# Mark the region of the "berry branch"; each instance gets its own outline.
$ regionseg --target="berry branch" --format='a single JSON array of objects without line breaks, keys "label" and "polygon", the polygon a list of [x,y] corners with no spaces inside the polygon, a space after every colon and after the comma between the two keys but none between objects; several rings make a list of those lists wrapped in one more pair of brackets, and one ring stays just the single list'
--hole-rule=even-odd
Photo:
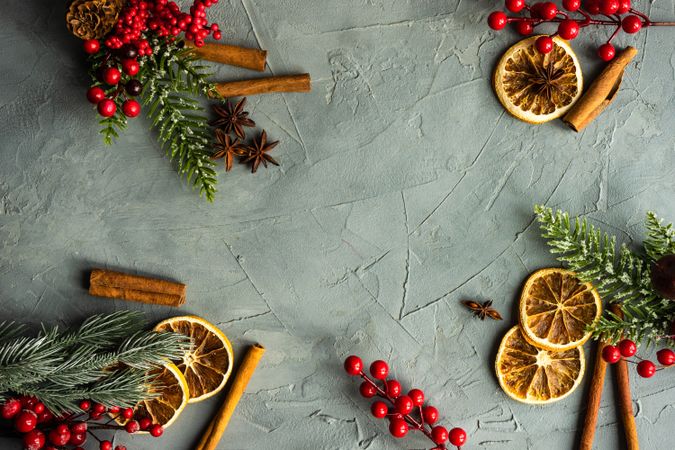
[{"label": "berry branch", "polygon": [[[395,438],[403,438],[411,429],[421,432],[435,444],[434,450],[447,450],[446,441],[458,449],[467,442],[466,432],[460,428],[452,428],[449,432],[444,426],[432,426],[437,422],[439,413],[435,407],[428,405],[424,407],[425,397],[424,392],[419,389],[411,389],[407,395],[403,394],[401,385],[396,379],[387,379],[389,368],[386,362],[381,360],[374,361],[370,367],[371,378],[363,371],[363,361],[357,356],[352,355],[346,358],[344,365],[346,372],[353,376],[359,376],[364,380],[360,386],[359,390],[362,396],[366,398],[378,397],[384,400],[377,400],[371,404],[371,414],[378,419],[387,418],[389,422],[389,431]],[[377,384],[377,380],[381,381],[381,385]]]},{"label": "berry branch", "polygon": [[[607,41],[598,47],[597,54],[604,61],[612,61],[617,51],[611,43],[621,30],[629,34],[634,34],[647,27],[654,26],[675,26],[675,22],[663,22],[653,21],[645,14],[633,8],[630,0],[585,0],[583,6],[580,0],[562,0],[563,10],[559,9],[556,4],[550,1],[529,4],[524,0],[505,0],[505,7],[509,12],[523,14],[519,16],[508,16],[504,11],[496,11],[491,13],[488,18],[488,25],[495,30],[501,30],[509,23],[513,24],[517,32],[523,35],[531,35],[536,27],[544,23],[558,23],[557,31],[553,34],[540,36],[534,43],[539,53],[546,54],[553,50],[553,37],[558,36],[567,40],[573,40],[578,36],[581,28],[592,26],[608,26],[616,28]],[[569,13],[575,13],[577,18],[573,17]]]}]

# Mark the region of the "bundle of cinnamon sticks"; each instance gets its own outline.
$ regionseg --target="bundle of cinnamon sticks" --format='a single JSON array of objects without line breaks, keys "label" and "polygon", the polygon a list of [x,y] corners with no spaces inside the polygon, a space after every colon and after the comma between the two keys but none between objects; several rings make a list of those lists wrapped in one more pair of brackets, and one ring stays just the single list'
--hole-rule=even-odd
[{"label": "bundle of cinnamon sticks", "polygon": [[[309,92],[311,88],[311,79],[308,73],[294,75],[276,76],[228,82],[217,83],[216,87],[219,94],[224,97],[237,97],[271,93],[288,92]],[[199,48],[190,43],[186,43],[199,58],[210,61],[249,69],[261,72],[265,70],[267,55],[266,51],[252,48],[248,48],[216,43],[206,43]]]},{"label": "bundle of cinnamon sticks", "polygon": [[[596,351],[595,366],[587,399],[587,409],[579,446],[579,450],[592,450],[595,434],[600,403],[604,386],[607,364],[602,357],[603,349],[607,343],[598,340],[598,346]],[[639,443],[633,410],[627,362],[622,359],[614,364],[615,378],[620,419],[623,425],[627,450],[639,450]],[[619,305],[613,304],[609,309],[616,315],[622,317],[623,313]]]}]

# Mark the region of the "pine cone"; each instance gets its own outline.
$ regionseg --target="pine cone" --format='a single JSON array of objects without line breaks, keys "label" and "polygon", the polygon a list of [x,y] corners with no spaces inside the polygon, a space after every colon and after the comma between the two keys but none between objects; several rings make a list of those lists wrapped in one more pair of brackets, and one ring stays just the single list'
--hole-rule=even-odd
[{"label": "pine cone", "polygon": [[100,39],[109,33],[115,25],[118,16],[125,2],[124,0],[76,0],[72,2],[66,15],[66,24],[69,31],[77,37],[85,40],[90,39]]}]

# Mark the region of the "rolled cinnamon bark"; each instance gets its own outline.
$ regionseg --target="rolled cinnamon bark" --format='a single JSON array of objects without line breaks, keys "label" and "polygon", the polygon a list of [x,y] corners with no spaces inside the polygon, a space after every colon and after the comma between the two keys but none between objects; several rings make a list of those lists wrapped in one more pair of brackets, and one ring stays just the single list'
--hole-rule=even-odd
[{"label": "rolled cinnamon bark", "polygon": [[267,51],[253,48],[249,48],[216,43],[206,43],[201,47],[196,47],[191,41],[186,41],[186,47],[193,49],[193,52],[201,59],[224,64],[260,71],[264,71],[266,63]]},{"label": "rolled cinnamon bark", "polygon": [[235,376],[230,389],[223,403],[216,416],[209,425],[197,446],[194,450],[215,450],[244,391],[266,349],[258,343],[249,347],[240,367]]},{"label": "rolled cinnamon bark", "polygon": [[[615,379],[618,396],[619,413],[624,429],[627,450],[639,450],[639,442],[635,420],[632,405],[632,397],[630,389],[628,366],[627,362],[623,358],[614,364]],[[621,307],[617,304],[612,304],[609,309],[618,317],[623,317],[623,313]]]},{"label": "rolled cinnamon bark", "polygon": [[582,130],[600,114],[615,98],[620,87],[625,68],[635,56],[638,53],[636,48],[629,46],[611,61],[594,81],[587,90],[571,108],[562,119],[564,122],[574,130],[578,132]]},{"label": "rolled cinnamon bark", "polygon": [[89,291],[90,295],[102,297],[121,299],[145,303],[172,306],[182,306],[185,302],[187,288],[185,284],[124,273],[99,269],[95,269],[91,271]]},{"label": "rolled cinnamon bark", "polygon": [[606,345],[603,341],[598,341],[595,359],[595,365],[587,398],[587,408],[584,420],[582,434],[579,446],[579,450],[592,450],[596,428],[598,415],[604,384],[607,364],[602,357],[602,351]]},{"label": "rolled cinnamon bark", "polygon": [[311,92],[311,79],[309,74],[299,74],[301,75],[280,76],[221,83],[216,84],[216,89],[220,95],[227,98],[234,97],[238,97],[281,92]]}]

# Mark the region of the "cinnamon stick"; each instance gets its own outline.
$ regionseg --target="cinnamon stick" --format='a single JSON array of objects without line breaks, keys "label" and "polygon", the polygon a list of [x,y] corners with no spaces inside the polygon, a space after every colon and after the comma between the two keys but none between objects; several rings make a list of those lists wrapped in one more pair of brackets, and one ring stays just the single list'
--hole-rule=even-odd
[{"label": "cinnamon stick", "polygon": [[201,59],[224,64],[255,70],[260,72],[265,70],[267,51],[253,48],[249,48],[216,43],[206,43],[201,47],[197,47],[190,41],[186,41],[186,46],[192,49],[195,54]]},{"label": "cinnamon stick", "polygon": [[[639,450],[639,443],[637,431],[632,405],[632,397],[630,389],[628,366],[627,362],[622,357],[614,366],[615,378],[618,396],[619,413],[624,429],[627,450]],[[612,304],[609,309],[619,317],[623,318],[623,313],[620,306],[616,304]]]},{"label": "cinnamon stick", "polygon": [[216,89],[220,95],[227,98],[282,92],[311,92],[311,79],[309,74],[298,74],[300,75],[280,76],[221,83],[216,84]]},{"label": "cinnamon stick", "polygon": [[582,130],[600,114],[615,98],[620,87],[625,68],[635,56],[638,53],[636,48],[629,46],[614,58],[593,82],[587,90],[570,109],[563,118],[563,121],[574,130],[578,132]]},{"label": "cinnamon stick", "polygon": [[216,416],[208,426],[205,433],[194,450],[215,450],[244,391],[266,349],[259,344],[250,346],[245,355],[240,367],[232,381],[232,385],[223,403]]},{"label": "cinnamon stick", "polygon": [[177,307],[185,303],[187,288],[185,284],[124,273],[100,269],[95,269],[91,271],[89,291],[90,295],[102,297],[121,299],[151,304],[171,306]]},{"label": "cinnamon stick", "polygon": [[579,446],[579,450],[592,450],[593,446],[600,403],[604,386],[607,364],[603,358],[602,353],[606,343],[598,340],[595,361],[595,365],[587,398],[587,409],[583,424],[583,429]]}]

